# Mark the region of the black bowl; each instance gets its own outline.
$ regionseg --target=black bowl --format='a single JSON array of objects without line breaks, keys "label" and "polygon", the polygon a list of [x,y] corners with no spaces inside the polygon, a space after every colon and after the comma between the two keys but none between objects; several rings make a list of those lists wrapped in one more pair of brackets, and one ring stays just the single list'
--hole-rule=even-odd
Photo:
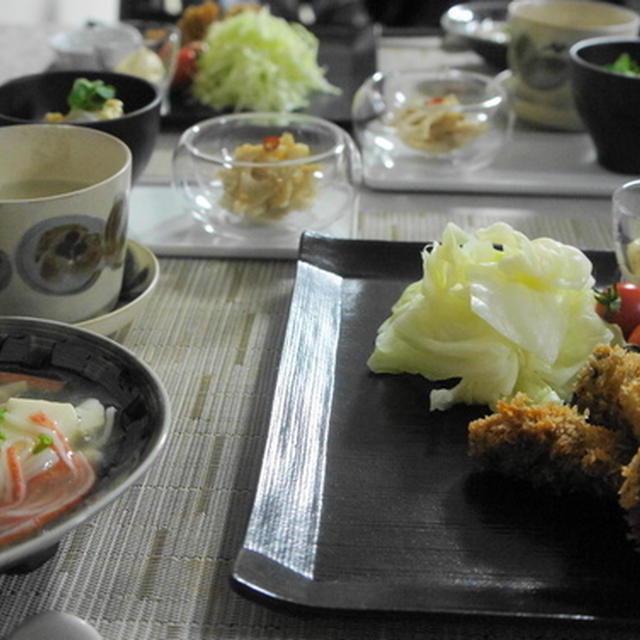
[{"label": "black bowl", "polygon": [[0,317],[0,371],[43,377],[64,382],[62,391],[29,391],[29,396],[61,401],[77,401],[91,396],[116,409],[113,430],[103,450],[103,459],[97,471],[97,480],[90,492],[79,502],[42,526],[41,530],[26,534],[14,542],[0,546],[0,573],[29,571],[50,556],[63,536],[103,508],[143,476],[159,453],[167,437],[170,423],[170,403],[162,384],[150,368],[122,346],[97,334],[62,323],[37,319],[13,317]]},{"label": "black bowl", "polygon": [[507,6],[510,0],[478,0],[471,2],[453,5],[443,14],[440,22],[443,29],[447,34],[458,37],[496,69],[501,70],[507,68],[507,51],[509,36],[507,29]]},{"label": "black bowl", "polygon": [[116,87],[116,95],[124,104],[125,115],[120,118],[87,123],[72,123],[101,130],[117,137],[128,145],[132,153],[132,181],[136,180],[148,164],[155,145],[159,129],[161,97],[156,88],[145,80],[129,75],[105,71],[51,71],[19,77],[0,85],[0,125],[24,124],[41,121],[47,112],[68,112],[66,100],[76,78],[84,77],[90,80],[102,79],[106,83]]},{"label": "black bowl", "polygon": [[640,38],[617,38],[602,37],[579,41],[570,48],[570,65],[572,88],[577,110],[595,146],[599,164],[610,171],[626,174],[640,174],[640,76],[630,76],[604,69],[604,65],[614,62],[621,53],[628,53],[635,61],[640,62]]}]

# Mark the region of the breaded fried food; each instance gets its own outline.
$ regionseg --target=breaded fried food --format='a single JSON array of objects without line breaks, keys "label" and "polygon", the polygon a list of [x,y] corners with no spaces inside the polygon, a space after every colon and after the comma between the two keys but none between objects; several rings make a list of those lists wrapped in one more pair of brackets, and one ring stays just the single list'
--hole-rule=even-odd
[{"label": "breaded fried food", "polygon": [[633,539],[639,547],[640,545],[640,447],[629,463],[623,467],[622,471],[623,481],[619,491],[619,503],[626,513],[626,519],[628,523],[630,531],[629,537]]},{"label": "breaded fried food", "polygon": [[596,347],[578,376],[574,390],[573,402],[580,411],[588,411],[591,421],[596,424],[602,424],[610,428],[632,435],[636,443],[640,442],[640,353],[617,346],[600,345]]},{"label": "breaded fried food", "polygon": [[211,24],[219,19],[220,15],[220,9],[219,5],[211,0],[206,0],[200,4],[188,6],[183,12],[180,18],[176,23],[181,33],[182,42],[182,46],[194,42],[204,40]]},{"label": "breaded fried food", "polygon": [[549,403],[534,405],[525,394],[517,394],[511,402],[499,401],[495,413],[470,423],[468,429],[469,453],[486,467],[507,475],[525,480],[535,486],[545,486],[558,493],[584,491],[614,497],[622,483],[622,468],[619,433],[588,423],[585,415],[572,406]]},{"label": "breaded fried food", "polygon": [[258,12],[262,9],[261,5],[254,3],[247,3],[243,4],[233,5],[228,8],[225,14],[225,19],[232,17],[246,11]]}]

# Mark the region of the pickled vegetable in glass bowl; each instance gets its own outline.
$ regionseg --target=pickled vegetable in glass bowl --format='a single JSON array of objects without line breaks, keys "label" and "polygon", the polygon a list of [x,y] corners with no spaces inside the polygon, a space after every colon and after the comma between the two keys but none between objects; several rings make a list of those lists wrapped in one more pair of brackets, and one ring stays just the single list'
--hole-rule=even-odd
[{"label": "pickled vegetable in glass bowl", "polygon": [[173,178],[175,187],[193,216],[208,233],[241,238],[250,236],[275,237],[310,230],[321,231],[340,218],[352,214],[357,206],[357,188],[361,178],[361,165],[359,153],[349,135],[338,126],[320,118],[303,114],[261,113],[245,113],[220,116],[194,125],[182,135],[173,156]]},{"label": "pickled vegetable in glass bowl", "polygon": [[493,77],[473,72],[454,69],[438,70],[414,70],[385,73],[378,72],[365,81],[355,94],[352,107],[352,121],[355,134],[366,162],[377,164],[401,172],[407,167],[423,166],[430,174],[447,175],[479,170],[488,166],[503,152],[513,127],[513,118],[506,91]]}]

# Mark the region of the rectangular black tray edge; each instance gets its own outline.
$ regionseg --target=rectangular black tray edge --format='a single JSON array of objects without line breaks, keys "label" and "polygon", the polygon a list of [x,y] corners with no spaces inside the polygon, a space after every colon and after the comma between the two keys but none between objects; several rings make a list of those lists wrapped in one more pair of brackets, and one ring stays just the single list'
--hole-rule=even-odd
[{"label": "rectangular black tray edge", "polygon": [[[254,503],[245,541],[234,562],[231,578],[232,587],[244,596],[270,606],[319,611],[340,611],[397,612],[436,615],[459,615],[486,617],[535,619],[549,621],[587,621],[607,624],[640,625],[640,616],[585,615],[561,602],[553,604],[554,593],[542,598],[540,611],[531,609],[521,614],[516,613],[522,594],[515,593],[506,599],[502,608],[491,607],[497,595],[488,588],[486,602],[474,609],[458,607],[456,597],[440,587],[435,594],[415,594],[410,583],[405,584],[404,599],[398,597],[403,585],[394,585],[395,594],[392,598],[384,586],[378,583],[371,589],[362,581],[320,582],[313,579],[313,561],[308,559],[295,567],[300,557],[293,554],[294,560],[291,566],[253,548],[249,537],[263,525],[270,526],[265,520],[269,513],[258,514]],[[335,297],[342,279],[381,276],[380,264],[394,264],[393,278],[410,279],[420,277],[421,267],[419,252],[427,242],[396,242],[331,238],[318,233],[305,233],[301,239],[296,275],[275,396],[280,396],[280,407],[272,408],[266,447],[258,488],[264,490],[265,474],[273,476],[267,467],[278,460],[278,447],[283,447],[283,441],[277,442],[282,426],[282,407],[295,392],[291,393],[292,378],[282,383],[282,370],[291,367],[294,360],[319,355],[313,352],[317,343],[315,339],[304,345],[300,353],[298,341],[305,342],[302,325],[292,329],[293,319],[304,309],[308,316],[317,313],[320,325],[329,317],[330,332],[339,333],[341,308]],[[619,276],[614,254],[605,250],[585,250],[586,255],[597,265],[597,281],[600,286],[615,281]],[[325,375],[334,364],[338,344],[335,340],[327,352],[320,355],[321,365],[315,374]],[[323,469],[312,469],[312,480],[304,485],[314,490],[322,489]],[[321,438],[327,438],[329,413],[319,419]],[[296,441],[288,453],[294,457],[300,444],[303,451],[308,443]],[[288,418],[302,418],[308,406],[296,409]],[[289,516],[285,510],[281,510],[279,527]],[[304,440],[309,434],[300,431],[296,436]],[[321,451],[326,442],[313,444]],[[319,296],[315,308],[308,307]],[[311,281],[314,285],[312,294],[308,289]],[[323,505],[316,502],[319,514]],[[273,537],[277,527],[269,532]],[[299,475],[293,480],[300,481]]]}]

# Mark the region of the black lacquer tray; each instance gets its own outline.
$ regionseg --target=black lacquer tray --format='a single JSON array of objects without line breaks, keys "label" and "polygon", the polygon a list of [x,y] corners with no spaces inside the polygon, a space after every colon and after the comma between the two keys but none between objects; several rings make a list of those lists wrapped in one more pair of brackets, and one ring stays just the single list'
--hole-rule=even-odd
[{"label": "black lacquer tray", "polygon": [[[626,538],[626,526],[617,506],[587,497],[558,498],[478,469],[467,455],[467,421],[488,412],[485,407],[458,407],[445,412],[428,413],[429,383],[418,376],[371,375],[366,366],[378,327],[405,286],[421,277],[420,243],[341,240],[306,234],[302,242],[260,478],[245,540],[234,565],[233,584],[243,593],[273,604],[332,610],[466,614],[556,620],[586,620],[640,622],[640,558]],[[600,284],[615,281],[618,271],[612,252],[588,252]]]}]

